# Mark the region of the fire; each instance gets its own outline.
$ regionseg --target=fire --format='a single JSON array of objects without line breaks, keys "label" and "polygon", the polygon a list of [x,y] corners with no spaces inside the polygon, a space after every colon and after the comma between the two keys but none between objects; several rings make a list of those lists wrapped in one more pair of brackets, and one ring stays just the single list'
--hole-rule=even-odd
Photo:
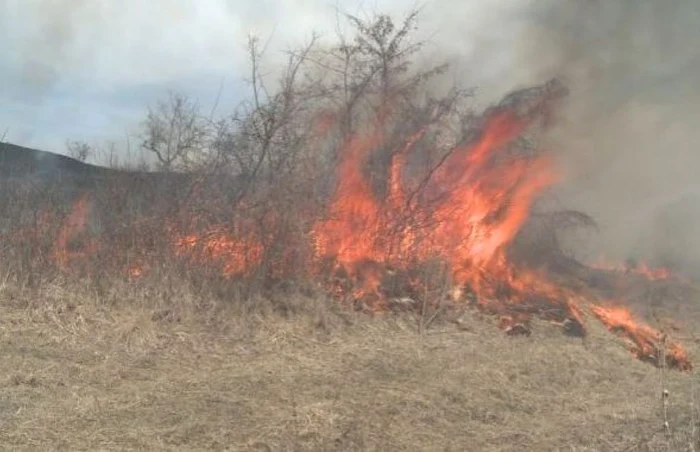
[{"label": "fire", "polygon": [[601,257],[595,264],[590,267],[602,270],[613,271],[628,274],[634,274],[642,276],[653,281],[657,280],[678,279],[683,279],[678,276],[673,274],[668,268],[660,267],[654,268],[643,262],[628,265],[619,263],[612,263]]},{"label": "fire", "polygon": [[144,267],[138,264],[132,264],[127,270],[127,274],[132,278],[138,278],[144,275],[145,271]]},{"label": "fire", "polygon": [[87,195],[82,195],[74,204],[70,213],[62,224],[56,240],[52,255],[58,266],[63,269],[67,269],[71,261],[81,258],[86,257],[96,249],[96,243],[86,236],[86,232],[88,223],[89,199]]},{"label": "fire", "polygon": [[[273,256],[269,248],[275,242],[280,221],[274,214],[256,222],[246,216],[251,210],[238,209],[235,219],[201,225],[202,219],[185,211],[179,221],[169,217],[162,235],[167,251],[160,256],[173,257],[189,266],[210,268],[227,279],[253,276],[264,263],[274,278],[284,279],[298,263],[302,248],[309,247],[313,257],[302,270],[310,278],[327,278],[326,290],[342,299],[360,300],[374,310],[384,310],[391,297],[421,297],[428,282],[418,269],[437,261],[446,269],[453,300],[472,303],[478,308],[499,317],[501,326],[512,331],[526,331],[533,315],[562,325],[569,334],[585,335],[584,317],[587,309],[608,328],[631,341],[633,353],[640,359],[684,370],[692,368],[685,351],[652,328],[634,319],[625,308],[613,308],[553,283],[546,273],[516,265],[509,259],[508,248],[528,219],[535,199],[561,178],[553,161],[543,152],[521,152],[516,141],[532,128],[539,115],[519,112],[508,106],[488,111],[478,136],[453,146],[438,166],[421,176],[409,171],[412,152],[429,134],[427,127],[416,131],[396,146],[388,162],[384,194],[376,188],[364,170],[366,161],[388,146],[382,121],[372,132],[350,136],[341,146],[341,160],[336,173],[337,188],[322,216],[314,217],[304,233],[283,243],[284,249]],[[80,197],[58,231],[52,255],[59,269],[97,250],[97,242],[88,235],[89,197]],[[149,270],[145,250],[138,250],[133,259],[124,257],[121,273],[136,280]],[[638,266],[633,270],[657,278],[668,277],[668,272]],[[332,119],[324,118],[318,128],[329,130]],[[424,300],[431,304],[441,300]]]},{"label": "fire", "polygon": [[682,370],[690,370],[692,367],[685,350],[678,344],[667,345],[665,335],[649,326],[635,319],[627,308],[619,307],[606,307],[599,305],[591,305],[591,312],[611,331],[629,340],[632,345],[631,350],[640,360],[649,361],[657,365],[664,365]]},{"label": "fire", "polygon": [[328,216],[315,224],[312,233],[317,258],[321,261],[332,260],[335,264],[334,271],[349,278],[354,289],[348,291],[336,285],[331,290],[351,297],[370,299],[380,308],[387,297],[381,282],[387,270],[406,271],[418,263],[437,258],[448,264],[456,298],[462,298],[468,292],[478,307],[501,318],[500,325],[506,329],[528,322],[532,314],[567,325],[570,331],[585,335],[582,306],[588,305],[596,317],[611,329],[620,330],[635,344],[634,353],[638,358],[653,361],[663,346],[668,365],[684,370],[691,367],[684,350],[676,344],[656,345],[660,334],[650,327],[637,322],[623,310],[607,310],[549,282],[545,275],[532,270],[515,267],[508,259],[507,248],[528,218],[531,205],[539,194],[559,179],[552,161],[542,154],[525,157],[508,155],[508,147],[530,127],[531,121],[508,110],[501,110],[488,117],[480,137],[475,142],[455,147],[440,168],[431,175],[422,197],[408,192],[402,174],[410,149],[423,136],[424,130],[412,136],[394,153],[389,167],[387,195],[383,198],[376,195],[362,170],[365,159],[383,142],[379,132],[362,137],[354,137],[344,144],[343,157],[337,173],[338,188],[330,204]]},{"label": "fire", "polygon": [[534,160],[514,159],[498,164],[492,162],[494,155],[521,134],[527,124],[507,112],[490,119],[480,140],[474,145],[455,149],[443,170],[436,175],[435,190],[449,194],[442,199],[432,211],[425,212],[424,216],[431,215],[435,223],[435,228],[424,243],[423,254],[436,250],[452,265],[456,284],[471,283],[477,292],[489,291],[488,283],[480,276],[480,270],[507,277],[509,272],[507,261],[504,255],[505,246],[510,243],[528,217],[530,205],[541,191],[556,181],[556,176],[547,160],[540,158]]},{"label": "fire", "polygon": [[456,147],[426,186],[427,197],[420,199],[406,191],[401,175],[407,152],[424,135],[422,131],[409,138],[393,157],[390,167],[388,196],[379,200],[361,171],[364,160],[381,139],[378,133],[346,143],[344,157],[338,172],[339,187],[330,205],[328,218],[318,222],[312,230],[319,259],[330,258],[360,286],[352,296],[372,295],[380,299],[381,273],[376,266],[405,270],[420,261],[437,258],[448,263],[454,284],[461,290],[468,287],[483,304],[494,304],[493,300],[507,293],[509,299],[526,303],[539,298],[551,299],[560,308],[562,321],[567,318],[580,321],[580,316],[560,290],[544,282],[533,273],[514,269],[507,260],[505,250],[527,219],[531,203],[540,192],[558,179],[550,161],[543,157],[523,158],[504,155],[504,149],[523,133],[529,122],[507,110],[488,118],[481,137],[476,142]]},{"label": "fire", "polygon": [[188,234],[176,237],[173,241],[175,255],[188,258],[192,264],[203,264],[211,262],[220,265],[222,276],[229,277],[241,275],[247,275],[262,258],[263,248],[253,235],[244,238],[234,237],[227,230],[220,228],[213,228],[200,234]]}]

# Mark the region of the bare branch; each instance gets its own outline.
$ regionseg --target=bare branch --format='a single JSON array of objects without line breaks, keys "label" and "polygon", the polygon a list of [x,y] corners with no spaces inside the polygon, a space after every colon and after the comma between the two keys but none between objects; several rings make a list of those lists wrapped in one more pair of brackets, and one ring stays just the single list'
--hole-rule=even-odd
[{"label": "bare branch", "polygon": [[202,157],[206,132],[199,113],[199,108],[197,104],[191,101],[184,95],[177,93],[170,93],[168,100],[159,102],[155,108],[149,108],[147,118],[143,124],[144,130],[143,148],[155,154],[162,170],[169,171],[190,169],[192,165]]}]

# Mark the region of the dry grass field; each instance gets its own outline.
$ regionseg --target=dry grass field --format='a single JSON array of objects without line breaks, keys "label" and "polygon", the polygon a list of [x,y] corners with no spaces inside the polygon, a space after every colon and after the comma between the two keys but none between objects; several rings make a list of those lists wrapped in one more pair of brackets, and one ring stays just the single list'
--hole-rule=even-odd
[{"label": "dry grass field", "polygon": [[[415,316],[387,314],[373,318],[349,312],[323,300],[282,299],[245,307],[195,306],[184,289],[171,299],[123,283],[98,296],[85,287],[58,284],[29,292],[5,283],[0,291],[0,338],[3,364],[0,371],[0,448],[10,450],[437,450],[512,451],[535,450],[599,451],[692,450],[697,446],[696,376],[692,373],[666,372],[670,434],[665,431],[661,396],[663,371],[635,359],[620,340],[592,321],[586,339],[564,337],[559,329],[543,322],[536,323],[530,337],[506,337],[491,318],[466,310],[459,325],[440,318],[420,335]],[[697,346],[686,340],[691,356],[697,356]],[[689,309],[681,317],[694,315]]]}]

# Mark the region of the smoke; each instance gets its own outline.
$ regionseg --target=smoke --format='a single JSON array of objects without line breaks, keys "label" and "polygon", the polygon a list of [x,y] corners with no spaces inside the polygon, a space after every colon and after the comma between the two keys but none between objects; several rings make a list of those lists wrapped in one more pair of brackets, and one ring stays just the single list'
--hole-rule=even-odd
[{"label": "smoke", "polygon": [[[563,205],[592,214],[601,225],[601,233],[580,257],[595,258],[599,252],[620,260],[632,256],[653,259],[660,249],[676,249],[687,254],[700,242],[700,209],[692,196],[700,191],[695,169],[700,167],[700,154],[697,150],[700,88],[700,39],[700,2],[693,0],[658,1],[654,0],[472,0],[436,0],[425,3],[419,30],[430,42],[428,51],[435,60],[447,59],[453,62],[452,77],[462,85],[478,87],[479,102],[491,102],[512,89],[538,84],[554,76],[561,77],[571,91],[557,126],[546,144],[560,156],[566,176],[557,193]],[[0,0],[0,26],[13,44],[9,62],[27,92],[40,97],[61,82],[100,81],[102,87],[135,84],[157,84],[202,73],[240,77],[245,75],[245,39],[249,32],[273,38],[267,58],[272,64],[284,61],[283,47],[301,42],[315,28],[331,39],[336,26],[336,3],[327,0],[259,2],[259,6],[245,6],[244,2],[223,0],[128,2],[128,6],[104,0],[57,0],[51,3],[37,0]],[[340,10],[356,14],[388,13],[399,19],[413,6],[397,0],[342,3]],[[697,209],[698,213],[678,220],[673,204],[684,201],[682,210]],[[660,215],[672,218],[673,234],[659,220]],[[683,237],[682,247],[668,242]]]},{"label": "smoke", "polygon": [[540,0],[480,2],[437,1],[426,7],[427,29],[438,30],[431,38],[439,55],[449,57],[454,63],[454,78],[476,85],[481,103],[493,102],[511,90],[541,83],[552,77],[560,77],[571,91],[560,113],[560,120],[544,144],[558,155],[565,174],[556,194],[563,207],[581,210],[593,216],[601,226],[599,234],[586,242],[569,242],[580,259],[595,259],[603,255],[611,259],[639,258],[658,263],[700,265],[700,206],[700,183],[696,168],[700,168],[699,137],[700,99],[700,48],[694,45],[700,38],[700,2],[689,0],[662,2],[651,0]]},{"label": "smoke", "polygon": [[134,84],[160,83],[196,73],[231,69],[232,63],[243,55],[243,44],[241,40],[245,35],[239,16],[229,14],[225,0],[213,0],[201,4],[187,0],[138,2],[131,0],[119,4],[106,0],[56,0],[49,2],[38,0],[6,0],[0,2],[1,24],[6,30],[13,43],[9,65],[23,76],[22,81],[33,88],[44,87],[60,82],[74,85],[82,82],[90,85],[119,86]]},{"label": "smoke", "polygon": [[590,259],[604,253],[619,260],[630,257],[698,264],[700,257],[696,250],[700,244],[700,204],[691,200],[700,198],[700,183],[696,173],[700,160],[697,144],[700,134],[696,125],[700,117],[700,49],[693,45],[700,37],[700,3],[693,0],[678,0],[670,3],[638,0],[592,1],[539,1],[530,14],[532,21],[522,39],[519,64],[535,73],[562,76],[571,90],[571,95],[548,145],[561,154],[567,177],[558,194],[565,204],[593,215],[602,227],[597,242],[587,245]]}]

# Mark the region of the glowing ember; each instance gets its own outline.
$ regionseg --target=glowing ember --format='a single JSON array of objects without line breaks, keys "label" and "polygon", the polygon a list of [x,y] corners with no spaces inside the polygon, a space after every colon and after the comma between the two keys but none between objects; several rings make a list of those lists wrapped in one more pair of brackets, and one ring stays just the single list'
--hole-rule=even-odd
[{"label": "glowing ember", "polygon": [[127,274],[131,277],[134,278],[138,278],[144,275],[144,268],[140,265],[136,264],[132,264],[127,270]]}]

